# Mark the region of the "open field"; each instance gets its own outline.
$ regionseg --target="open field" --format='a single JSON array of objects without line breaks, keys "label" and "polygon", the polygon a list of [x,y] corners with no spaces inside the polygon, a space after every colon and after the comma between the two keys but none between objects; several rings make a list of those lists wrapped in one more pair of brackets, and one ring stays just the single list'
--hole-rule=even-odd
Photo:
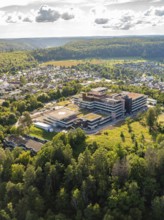
[{"label": "open field", "polygon": [[158,122],[162,124],[164,124],[164,113],[160,115],[158,119]]},{"label": "open field", "polygon": [[55,61],[51,61],[43,63],[42,65],[46,66],[49,65],[58,66],[65,67],[63,66],[68,67],[75,66],[79,64],[84,64],[88,62],[94,64],[101,64],[105,62],[105,60],[93,59],[89,60],[67,60]]},{"label": "open field", "polygon": [[55,66],[68,67],[75,66],[79,64],[83,64],[87,63],[94,64],[105,64],[105,65],[110,67],[111,66],[115,65],[116,64],[129,63],[133,63],[146,62],[146,60],[142,59],[132,59],[128,58],[130,59],[107,59],[109,60],[103,59],[92,59],[76,60],[68,60],[52,61],[46,62],[40,65],[45,66],[51,65]]},{"label": "open field", "polygon": [[[132,122],[131,125],[132,130],[130,133],[126,124],[109,128],[99,132],[98,134],[88,136],[88,140],[87,138],[88,143],[91,143],[96,142],[103,147],[110,148],[120,143],[126,148],[129,148],[134,144],[132,140],[132,136],[135,137],[136,141],[138,141],[139,139],[140,143],[143,135],[145,143],[150,143],[153,141],[151,135],[150,135],[147,127],[143,126],[138,122]],[[123,141],[120,135],[121,133],[121,132],[122,132],[125,137]]]},{"label": "open field", "polygon": [[2,105],[2,104],[5,100],[4,99],[0,99],[0,105]]}]

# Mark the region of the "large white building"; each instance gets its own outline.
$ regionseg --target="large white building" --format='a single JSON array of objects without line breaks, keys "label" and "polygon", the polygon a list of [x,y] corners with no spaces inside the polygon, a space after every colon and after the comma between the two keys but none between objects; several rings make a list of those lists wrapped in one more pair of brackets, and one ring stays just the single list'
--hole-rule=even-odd
[{"label": "large white building", "polygon": [[78,96],[74,96],[74,103],[78,105],[79,107],[88,109],[94,111],[98,111],[103,112],[110,113],[112,117],[112,119],[116,119],[121,117],[125,115],[126,113],[131,114],[146,108],[147,104],[147,96],[140,94],[136,93],[124,92],[117,94],[112,94],[108,95],[107,92],[107,88],[101,87],[94,89],[87,93],[83,93]]},{"label": "large white building", "polygon": [[[140,94],[136,93],[124,92],[117,94],[108,94],[107,88],[103,87],[98,88],[94,89],[87,93],[82,93],[78,96],[74,96],[74,104],[78,105],[80,109],[75,111],[65,107],[61,107],[57,109],[51,110],[41,114],[35,121],[36,126],[46,130],[50,131],[56,127],[58,127],[66,129],[70,128],[79,127],[93,129],[104,124],[109,122],[123,117],[127,114],[132,114],[144,109],[147,107],[147,96]],[[82,115],[80,112],[82,108],[88,110]]]}]

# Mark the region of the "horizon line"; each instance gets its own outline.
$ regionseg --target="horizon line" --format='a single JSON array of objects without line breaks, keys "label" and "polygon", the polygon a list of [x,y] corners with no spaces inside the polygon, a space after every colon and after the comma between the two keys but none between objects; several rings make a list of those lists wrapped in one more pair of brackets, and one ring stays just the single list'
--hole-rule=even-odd
[{"label": "horizon line", "polygon": [[4,37],[6,38],[2,37],[2,39],[0,36],[0,40],[7,40],[22,39],[37,39],[52,38],[57,38],[57,39],[61,38],[65,39],[63,38],[114,38],[129,37],[164,37],[164,34],[146,34],[142,35],[108,35],[110,36],[102,35],[95,35],[89,36],[91,35],[81,36],[56,36],[52,37],[54,36],[49,36],[41,37],[37,36],[31,37],[32,36],[26,37]]}]

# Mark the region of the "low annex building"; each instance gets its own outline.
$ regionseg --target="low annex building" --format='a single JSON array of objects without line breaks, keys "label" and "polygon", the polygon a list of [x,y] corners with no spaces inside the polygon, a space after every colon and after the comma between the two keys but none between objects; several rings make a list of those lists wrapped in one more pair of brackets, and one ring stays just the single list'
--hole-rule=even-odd
[{"label": "low annex building", "polygon": [[58,109],[54,111],[50,112],[47,114],[47,118],[44,120],[47,122],[49,122],[53,124],[53,126],[59,126],[65,128],[70,128],[73,124],[74,122],[77,118],[77,113],[67,108],[63,108],[65,107]]},{"label": "low annex building", "polygon": [[100,126],[101,126],[106,123],[111,121],[112,119],[111,115],[105,115],[103,116],[99,114],[94,113],[90,113],[86,115],[82,118],[82,123],[84,128],[94,129],[95,127]]},{"label": "low annex building", "polygon": [[77,120],[77,112],[76,112],[64,107],[59,108],[54,110],[47,111],[43,113],[42,113],[33,120],[35,126],[51,132],[54,130],[52,129],[56,127],[67,128],[71,128],[76,120]]},{"label": "low annex building", "polygon": [[14,148],[18,146],[19,147],[25,150],[29,150],[33,153],[35,153],[39,151],[43,145],[47,142],[46,140],[42,140],[38,138],[29,136],[21,136],[11,135],[7,137],[6,137],[3,142],[4,147],[7,148],[13,149]]}]

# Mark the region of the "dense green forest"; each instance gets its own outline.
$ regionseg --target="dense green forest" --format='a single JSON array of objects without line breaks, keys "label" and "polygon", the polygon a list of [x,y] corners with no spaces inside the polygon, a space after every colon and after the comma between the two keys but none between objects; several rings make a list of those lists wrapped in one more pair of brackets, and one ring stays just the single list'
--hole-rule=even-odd
[{"label": "dense green forest", "polygon": [[125,38],[120,38],[98,39],[94,39],[78,41],[74,41],[65,45],[65,46],[54,48],[38,50],[32,52],[33,56],[40,62],[52,60],[73,59],[97,58],[107,59],[110,58],[130,57],[134,58],[135,57],[139,57],[151,59],[156,59],[164,57],[164,37],[129,37]]},{"label": "dense green forest", "polygon": [[[124,38],[115,38],[89,39],[73,41],[73,40],[65,45],[47,49],[41,49],[33,50],[28,52],[24,51],[10,52],[5,53],[3,52],[0,53],[0,73],[7,72],[15,72],[24,68],[36,66],[38,62],[40,63],[53,60],[81,59],[98,58],[104,59],[117,58],[132,58],[137,57],[150,59],[154,59],[158,60],[163,61],[164,57],[164,37],[128,37]],[[1,42],[0,47],[2,46],[6,43]],[[66,39],[62,41],[67,43]],[[18,45],[18,42],[16,40],[16,45]],[[10,50],[14,50],[12,46]]]},{"label": "dense green forest", "polygon": [[10,72],[11,73],[16,73],[16,72],[27,68],[31,68],[36,66],[37,64],[37,62],[29,52],[23,52],[19,51],[17,52],[1,52],[0,55],[0,73]]},{"label": "dense green forest", "polygon": [[[87,138],[81,129],[77,129],[66,134],[62,133],[57,134],[51,142],[47,143],[37,155],[32,157],[29,152],[25,152],[19,148],[15,148],[12,152],[8,150],[0,149],[0,220],[7,220],[96,220],[159,220],[163,220],[164,216],[164,198],[163,194],[164,184],[164,136],[158,135],[156,143],[147,145],[143,135],[140,142],[135,143],[128,147],[123,148],[121,144],[108,148],[101,147],[95,142],[91,144],[87,145]],[[129,121],[126,125],[130,127]]]}]

